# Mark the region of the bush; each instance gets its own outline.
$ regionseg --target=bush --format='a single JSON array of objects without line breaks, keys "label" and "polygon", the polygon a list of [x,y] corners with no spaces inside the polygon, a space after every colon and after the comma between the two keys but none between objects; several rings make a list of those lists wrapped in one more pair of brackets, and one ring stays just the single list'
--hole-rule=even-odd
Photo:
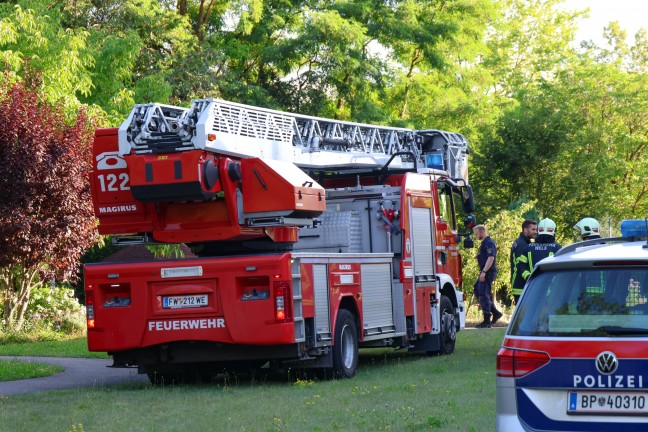
[{"label": "bush", "polygon": [[39,333],[44,332],[50,332],[61,333],[68,335],[83,334],[86,326],[85,313],[84,309],[74,295],[74,289],[65,285],[50,287],[49,286],[37,288],[32,291],[26,315],[26,331]]}]

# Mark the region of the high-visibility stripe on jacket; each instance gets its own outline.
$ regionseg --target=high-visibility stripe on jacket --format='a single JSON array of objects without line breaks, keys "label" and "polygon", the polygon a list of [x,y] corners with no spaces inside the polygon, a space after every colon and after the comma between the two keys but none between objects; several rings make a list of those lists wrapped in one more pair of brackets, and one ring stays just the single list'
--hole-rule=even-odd
[{"label": "high-visibility stripe on jacket", "polygon": [[524,255],[519,258],[518,272],[520,272],[522,278],[526,281],[537,263],[543,259],[554,255],[562,246],[555,242],[536,242],[534,243],[530,243],[527,247]]},{"label": "high-visibility stripe on jacket", "polygon": [[522,232],[519,236],[512,244],[510,254],[511,280],[512,293],[515,297],[521,295],[525,281],[519,271],[518,273],[518,261],[521,256],[525,255],[526,251],[526,248],[530,241]]}]

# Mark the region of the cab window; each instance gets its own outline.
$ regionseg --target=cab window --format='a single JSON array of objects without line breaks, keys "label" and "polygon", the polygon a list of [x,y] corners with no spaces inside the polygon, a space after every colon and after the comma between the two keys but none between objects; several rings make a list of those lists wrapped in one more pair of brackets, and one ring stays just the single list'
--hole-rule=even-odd
[{"label": "cab window", "polygon": [[456,194],[454,194],[449,186],[445,184],[441,183],[439,188],[438,199],[439,197],[438,203],[440,215],[441,219],[449,223],[453,231],[457,231],[457,219],[454,211],[455,205],[455,200],[461,198]]}]

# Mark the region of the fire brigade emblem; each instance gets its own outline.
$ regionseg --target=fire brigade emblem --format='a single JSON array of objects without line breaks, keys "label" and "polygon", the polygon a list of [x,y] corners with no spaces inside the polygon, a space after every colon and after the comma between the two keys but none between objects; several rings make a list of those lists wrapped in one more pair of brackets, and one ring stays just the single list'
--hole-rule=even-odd
[{"label": "fire brigade emblem", "polygon": [[111,151],[107,152],[104,152],[96,157],[97,163],[97,170],[123,169],[127,167],[126,161],[124,159],[117,151]]}]

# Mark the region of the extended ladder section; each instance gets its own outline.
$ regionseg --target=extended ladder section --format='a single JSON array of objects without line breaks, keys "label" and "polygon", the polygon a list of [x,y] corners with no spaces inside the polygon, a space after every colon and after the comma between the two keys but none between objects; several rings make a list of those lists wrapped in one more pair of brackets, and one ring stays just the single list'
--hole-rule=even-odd
[{"label": "extended ladder section", "polygon": [[137,104],[119,130],[119,151],[121,155],[169,153],[197,149],[242,158],[253,157],[291,162],[304,169],[339,171],[379,169],[388,164],[387,169],[438,169],[448,171],[449,177],[467,179],[467,164],[468,142],[462,134],[435,130],[420,130],[372,125],[306,116],[213,99],[194,100],[189,109],[161,104]]}]

